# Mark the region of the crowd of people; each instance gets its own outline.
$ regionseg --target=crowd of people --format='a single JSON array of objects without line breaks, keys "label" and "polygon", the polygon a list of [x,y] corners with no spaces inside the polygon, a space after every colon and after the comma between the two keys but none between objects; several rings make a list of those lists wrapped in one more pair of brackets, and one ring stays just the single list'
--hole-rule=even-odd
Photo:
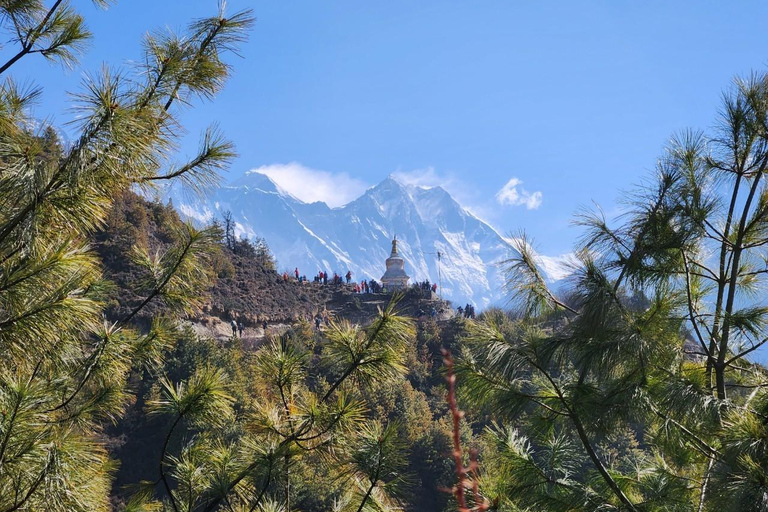
[{"label": "crowd of people", "polygon": [[468,319],[475,319],[475,309],[474,305],[468,303],[464,307],[460,306],[457,309],[458,315]]},{"label": "crowd of people", "polygon": [[423,294],[436,293],[438,289],[438,285],[436,283],[432,283],[428,280],[414,283],[414,287],[420,290]]},{"label": "crowd of people", "polygon": [[383,289],[382,285],[375,280],[371,279],[372,280],[363,280],[358,283],[354,283],[353,290],[356,293],[382,293]]},{"label": "crowd of people", "polygon": [[[331,278],[328,273],[324,271],[320,271],[313,277],[313,282],[325,285],[329,284],[329,283],[335,286],[339,286],[343,284],[346,278],[346,283],[350,285],[352,274],[349,270],[344,277],[335,272]],[[290,273],[286,271],[282,274],[283,281],[287,282],[292,279],[291,274],[294,280],[300,283],[308,282],[308,279],[306,275],[299,272],[298,268],[295,268],[293,272]]]},{"label": "crowd of people", "polygon": [[[432,319],[436,319],[438,315],[438,313],[437,309],[433,306],[434,307],[431,307],[429,311],[429,315]],[[423,309],[419,309],[417,312],[417,318],[421,319],[426,317],[427,316],[427,312]]]},{"label": "crowd of people", "polygon": [[[233,337],[238,337],[243,338],[244,326],[241,320],[237,320],[233,319],[230,323],[231,328]],[[266,319],[261,321],[261,326],[265,334],[266,334],[268,327],[268,323]]]},{"label": "crowd of people", "polygon": [[[320,270],[313,278],[312,282],[316,284],[338,286],[345,284],[352,286],[354,293],[381,293],[383,289],[382,285],[373,279],[357,282],[352,280],[353,274],[350,269],[343,275],[335,271],[331,276],[327,271]],[[283,272],[282,279],[286,282],[292,279],[300,283],[308,282],[308,277],[300,272],[297,266],[292,273],[287,272]]]},{"label": "crowd of people", "polygon": [[329,315],[327,311],[322,313],[318,312],[314,317],[314,321],[315,331],[319,331],[322,325],[329,326],[331,321]]},{"label": "crowd of people", "polygon": [[[323,271],[319,271],[317,275],[315,275],[313,282],[321,284],[326,285],[330,282],[333,286],[339,286],[344,283],[344,279],[342,276],[335,272],[330,279],[327,272]],[[347,271],[346,278],[348,284],[351,278],[351,271]]]},{"label": "crowd of people", "polygon": [[238,332],[239,332],[239,336],[242,337],[244,329],[242,322],[239,322],[233,319],[231,322],[232,333],[233,337],[238,336]]},{"label": "crowd of people", "polygon": [[[384,290],[382,284],[373,279],[357,282],[352,280],[353,273],[349,269],[343,276],[335,271],[331,277],[327,272],[321,270],[313,277],[313,282],[324,285],[342,286],[345,283],[352,286],[352,291],[355,293],[367,294],[368,293],[380,293]],[[413,284],[412,288],[420,292],[422,296],[428,296],[432,293],[437,293],[438,289],[437,283],[431,283],[428,279]],[[475,319],[475,306],[469,303],[464,306],[457,307],[457,315],[470,319]],[[298,266],[293,271],[294,279],[299,282],[307,282],[307,277],[299,272]],[[289,274],[285,271],[282,276],[285,281],[289,281]]]},{"label": "crowd of people", "polygon": [[[306,275],[301,275],[298,270],[298,268],[296,268],[293,273],[295,277],[295,280],[301,283],[307,281],[307,279]],[[288,272],[283,272],[282,277],[285,282],[289,281],[289,276]]]}]

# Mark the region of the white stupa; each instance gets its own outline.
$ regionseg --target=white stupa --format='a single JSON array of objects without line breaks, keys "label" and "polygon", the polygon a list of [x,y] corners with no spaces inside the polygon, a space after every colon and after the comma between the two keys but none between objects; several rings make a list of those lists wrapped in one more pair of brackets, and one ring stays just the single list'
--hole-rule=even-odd
[{"label": "white stupa", "polygon": [[383,287],[388,291],[402,290],[407,287],[409,278],[404,269],[404,259],[399,256],[397,249],[397,240],[395,236],[392,242],[392,250],[390,255],[386,262],[386,271],[381,280]]}]

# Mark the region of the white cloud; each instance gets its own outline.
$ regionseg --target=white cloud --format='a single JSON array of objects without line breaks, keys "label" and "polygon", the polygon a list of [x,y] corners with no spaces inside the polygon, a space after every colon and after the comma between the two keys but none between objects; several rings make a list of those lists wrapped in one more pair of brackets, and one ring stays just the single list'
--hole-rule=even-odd
[{"label": "white cloud", "polygon": [[416,169],[409,171],[398,170],[391,175],[402,184],[429,188],[437,186],[441,186],[447,190],[446,186],[450,188],[451,184],[455,184],[456,180],[453,176],[438,174],[432,166],[424,169]]},{"label": "white cloud", "polygon": [[332,207],[341,206],[357,198],[368,188],[367,184],[343,172],[339,173],[319,170],[307,167],[297,162],[292,162],[287,164],[274,164],[262,166],[251,170],[266,175],[284,190],[301,200],[309,203],[321,201]]},{"label": "white cloud", "polygon": [[542,192],[536,191],[532,193],[521,187],[523,182],[517,178],[512,177],[497,193],[496,198],[497,202],[502,205],[506,205],[519,206],[523,205],[529,210],[538,208],[542,202]]}]

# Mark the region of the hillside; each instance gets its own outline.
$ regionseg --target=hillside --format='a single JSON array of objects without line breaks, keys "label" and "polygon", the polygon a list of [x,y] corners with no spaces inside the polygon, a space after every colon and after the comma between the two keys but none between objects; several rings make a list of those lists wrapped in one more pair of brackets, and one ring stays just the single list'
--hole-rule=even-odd
[{"label": "hillside", "polygon": [[[274,264],[270,256],[261,254],[249,242],[239,242],[232,250],[222,242],[219,252],[214,261],[217,278],[209,293],[208,300],[203,312],[207,315],[225,318],[235,314],[248,324],[255,324],[263,320],[285,322],[294,320],[313,311],[328,298],[329,294],[318,288],[303,287],[293,280],[285,281],[273,270]],[[93,244],[101,259],[109,279],[115,285],[109,294],[109,317],[117,317],[129,311],[141,299],[136,290],[142,276],[142,270],[132,260],[133,247],[138,244],[146,244],[152,252],[164,250],[173,239],[174,227],[183,222],[172,206],[149,201],[131,192],[126,192],[117,198],[105,225],[94,237]],[[162,310],[162,303],[151,303],[146,310],[139,314],[139,319],[146,320]]]},{"label": "hillside", "polygon": [[[150,372],[137,373],[131,382],[138,395],[122,419],[105,432],[111,455],[120,462],[113,486],[113,502],[122,504],[136,484],[156,470],[156,456],[162,445],[166,426],[156,418],[147,414],[147,403],[157,392],[157,375],[165,375],[175,382],[189,378],[197,366],[213,361],[229,373],[236,396],[258,393],[260,376],[252,373],[254,362],[266,343],[261,321],[268,320],[271,335],[279,333],[309,336],[310,348],[324,346],[326,326],[316,333],[305,320],[319,311],[337,320],[346,320],[365,325],[389,304],[391,296],[384,294],[357,294],[349,287],[296,282],[275,271],[267,249],[242,241],[229,248],[223,239],[216,261],[217,279],[201,312],[184,322],[158,374]],[[375,418],[399,424],[411,447],[406,458],[410,485],[429,491],[409,498],[406,510],[428,512],[443,511],[450,495],[440,490],[451,486],[454,473],[448,457],[451,433],[444,396],[441,347],[454,346],[464,321],[454,316],[450,303],[439,300],[434,294],[413,288],[402,295],[397,309],[404,315],[416,318],[417,334],[407,349],[407,379],[365,395],[366,407]],[[130,308],[139,298],[132,285],[141,278],[141,270],[128,258],[134,244],[144,243],[161,252],[173,238],[173,227],[182,221],[170,206],[147,201],[131,192],[119,197],[105,227],[94,239],[94,244],[103,261],[106,276],[114,283],[110,297],[110,315],[116,315]],[[295,500],[301,510],[316,511],[327,510],[328,487],[311,475],[311,465],[296,469],[304,472],[305,483],[295,486]],[[232,338],[228,323],[233,316],[242,321],[246,327],[243,337]],[[334,369],[320,367],[323,378],[331,378]],[[172,441],[173,449],[181,449],[184,438]],[[162,313],[163,304],[156,304],[153,313]],[[148,318],[144,316],[138,319],[141,325]]]},{"label": "hillside", "polygon": [[[215,261],[217,277],[200,314],[189,320],[205,324],[226,324],[233,318],[237,318],[246,328],[259,327],[263,321],[273,324],[288,324],[326,312],[331,315],[357,322],[367,322],[391,300],[388,294],[355,294],[349,285],[338,286],[317,284],[310,281],[301,283],[291,277],[286,280],[282,274],[274,270],[275,264],[266,246],[255,245],[246,240],[237,240],[230,248],[222,241],[219,253]],[[106,226],[94,236],[94,245],[114,286],[109,295],[109,316],[114,317],[124,314],[141,300],[135,288],[141,278],[142,270],[130,259],[135,244],[147,244],[152,251],[162,251],[173,239],[173,227],[183,222],[172,206],[149,201],[127,191],[119,197],[107,220]],[[419,310],[428,311],[433,307],[433,298],[410,290],[402,299],[401,309],[404,313],[415,316]],[[162,310],[162,303],[157,302],[139,315],[140,320],[149,318]],[[438,303],[436,307],[445,318],[450,315],[450,304]],[[229,328],[227,324],[222,330],[225,334]]]}]

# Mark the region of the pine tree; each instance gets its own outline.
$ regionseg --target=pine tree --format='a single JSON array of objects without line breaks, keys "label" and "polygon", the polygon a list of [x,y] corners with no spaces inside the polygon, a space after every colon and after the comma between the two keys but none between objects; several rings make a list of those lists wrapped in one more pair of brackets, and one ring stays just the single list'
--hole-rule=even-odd
[{"label": "pine tree", "polygon": [[132,501],[128,508],[162,506],[166,510],[204,511],[223,510],[296,510],[296,490],[308,468],[323,481],[312,484],[326,496],[334,496],[341,510],[398,510],[406,453],[398,426],[393,423],[386,425],[368,416],[361,390],[373,383],[387,383],[403,377],[404,348],[413,335],[412,322],[395,314],[391,305],[366,329],[344,323],[332,323],[321,348],[313,349],[314,331],[299,326],[273,338],[244,362],[252,373],[253,391],[237,389],[223,367],[201,366],[189,379],[177,383],[161,378],[156,395],[148,404],[150,413],[162,417],[167,425],[162,448],[158,454],[158,471]]},{"label": "pine tree", "polygon": [[[234,155],[233,146],[213,126],[203,135],[200,152],[184,165],[173,164],[171,151],[180,133],[179,113],[194,100],[211,98],[221,89],[231,69],[222,59],[237,48],[254,19],[248,10],[228,16],[223,13],[193,22],[182,36],[160,31],[144,39],[144,59],[133,69],[118,72],[106,67],[85,79],[81,93],[75,94],[78,137],[68,148],[56,143],[55,128],[30,117],[30,108],[43,92],[39,88],[18,86],[11,76],[15,62],[36,54],[72,67],[91,36],[82,17],[68,3],[58,0],[49,7],[37,0],[22,0],[0,4],[0,27],[20,49],[0,69],[4,79],[0,92],[0,354],[0,510],[109,511],[110,476],[114,467],[102,442],[103,425],[118,418],[132,397],[127,381],[131,373],[153,368],[168,342],[178,316],[195,310],[210,279],[209,261],[220,235],[216,230],[182,226],[175,235],[176,244],[161,252],[151,252],[148,247],[135,247],[136,260],[146,271],[141,287],[143,299],[126,316],[109,322],[103,317],[106,283],[97,257],[88,244],[88,237],[102,225],[114,198],[131,187],[149,188],[176,179],[197,190],[210,186]],[[225,407],[226,399],[216,391],[220,375],[212,372],[202,373],[184,388],[172,388],[180,400],[195,392],[200,400],[183,413],[199,416],[214,407]],[[142,329],[133,322],[149,304],[162,304],[167,316],[157,318]]]},{"label": "pine tree", "polygon": [[503,510],[756,511],[768,509],[768,420],[765,368],[748,358],[768,341],[768,305],[765,286],[768,275],[768,129],[768,76],[758,75],[736,82],[725,96],[714,134],[689,131],[673,138],[652,179],[633,195],[617,227],[611,227],[601,212],[581,212],[576,221],[586,232],[578,247],[570,291],[562,296],[547,286],[528,237],[517,237],[517,255],[506,262],[510,288],[519,310],[514,318],[492,316],[471,325],[462,371],[463,397],[492,412],[497,423],[486,432],[485,493],[499,498]]}]

